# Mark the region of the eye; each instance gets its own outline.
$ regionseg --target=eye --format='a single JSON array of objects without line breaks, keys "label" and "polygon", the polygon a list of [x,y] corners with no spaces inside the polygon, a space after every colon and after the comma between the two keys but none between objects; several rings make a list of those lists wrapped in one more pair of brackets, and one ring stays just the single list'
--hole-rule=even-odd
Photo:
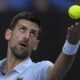
[{"label": "eye", "polygon": [[20,30],[22,32],[26,32],[26,29],[24,26],[20,27],[19,31]]},{"label": "eye", "polygon": [[31,31],[31,35],[35,36],[36,38],[38,34],[38,32],[34,30],[33,30]]}]

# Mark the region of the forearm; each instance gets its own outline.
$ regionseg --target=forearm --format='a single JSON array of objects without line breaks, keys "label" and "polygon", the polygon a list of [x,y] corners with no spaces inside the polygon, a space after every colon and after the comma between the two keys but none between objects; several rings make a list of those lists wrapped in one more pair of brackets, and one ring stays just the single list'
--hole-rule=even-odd
[{"label": "forearm", "polygon": [[66,41],[62,49],[62,51],[57,59],[53,68],[52,67],[51,76],[52,79],[49,80],[62,80],[63,78],[70,68],[74,60],[75,56],[75,54],[76,54],[79,47],[79,43],[80,45],[79,41],[77,44],[73,45],[71,44],[67,41]]},{"label": "forearm", "polygon": [[80,43],[78,42],[77,44],[73,45],[71,44],[67,41],[66,41],[62,49],[62,52],[61,52],[59,57],[57,59],[55,63],[55,65],[52,71],[52,74],[54,75],[52,75],[54,79],[52,80],[61,80],[63,78],[70,68],[74,60],[75,56],[76,52],[77,53],[79,46]]},{"label": "forearm", "polygon": [[54,78],[50,80],[62,80],[63,78],[70,68],[74,60],[75,56],[69,55],[65,55],[62,51],[60,55],[58,58],[55,63],[54,67],[52,71],[52,75],[53,77],[51,78]]}]

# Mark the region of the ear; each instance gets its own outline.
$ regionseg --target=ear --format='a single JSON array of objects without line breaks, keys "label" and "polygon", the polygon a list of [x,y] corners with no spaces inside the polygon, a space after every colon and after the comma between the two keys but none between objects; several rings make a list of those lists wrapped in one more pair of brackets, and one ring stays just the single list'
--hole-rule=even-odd
[{"label": "ear", "polygon": [[13,30],[7,29],[5,33],[5,38],[6,40],[10,40],[12,31]]},{"label": "ear", "polygon": [[37,50],[38,45],[40,41],[41,40],[37,40],[37,42],[35,44],[34,51]]}]

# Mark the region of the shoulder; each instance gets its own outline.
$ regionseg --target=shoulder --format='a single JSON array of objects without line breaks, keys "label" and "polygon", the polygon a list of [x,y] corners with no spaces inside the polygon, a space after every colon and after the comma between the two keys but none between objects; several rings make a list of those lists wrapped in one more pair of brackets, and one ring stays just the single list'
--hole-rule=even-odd
[{"label": "shoulder", "polygon": [[34,64],[34,70],[36,67],[36,71],[38,71],[42,74],[43,72],[43,74],[47,72],[48,68],[50,68],[50,66],[54,66],[54,65],[51,61],[45,60],[46,61],[42,61],[35,63]]},{"label": "shoulder", "polygon": [[41,80],[46,80],[48,71],[50,70],[51,66],[55,66],[54,65],[51,61],[46,60],[44,61],[40,61],[42,62],[35,63],[37,76],[39,73],[39,77],[40,75],[41,77],[40,76]]},{"label": "shoulder", "polygon": [[37,66],[43,66],[41,67],[47,66],[54,65],[51,61],[47,60],[43,61],[41,61],[34,64]]}]

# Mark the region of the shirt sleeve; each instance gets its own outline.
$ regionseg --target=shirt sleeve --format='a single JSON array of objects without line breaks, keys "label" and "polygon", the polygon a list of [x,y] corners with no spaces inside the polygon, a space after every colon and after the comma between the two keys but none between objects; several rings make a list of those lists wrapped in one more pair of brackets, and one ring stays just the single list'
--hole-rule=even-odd
[{"label": "shirt sleeve", "polygon": [[40,70],[41,79],[39,80],[48,80],[46,79],[47,77],[47,72],[48,68],[50,65],[54,65],[52,62],[48,61],[42,61],[41,66],[41,72]]}]

